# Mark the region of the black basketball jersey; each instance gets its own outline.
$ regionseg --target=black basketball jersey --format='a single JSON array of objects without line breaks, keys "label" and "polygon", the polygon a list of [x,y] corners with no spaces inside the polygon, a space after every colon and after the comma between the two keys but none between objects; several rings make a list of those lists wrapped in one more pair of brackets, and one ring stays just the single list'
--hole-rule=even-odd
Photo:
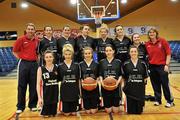
[{"label": "black basketball jersey", "polygon": [[93,48],[94,51],[96,47],[96,41],[94,40],[95,39],[89,36],[87,36],[85,40],[83,37],[84,36],[80,36],[76,38],[76,47],[77,51],[76,56],[78,62],[79,62],[83,61],[82,52],[85,47],[89,47]]},{"label": "black basketball jersey", "polygon": [[58,83],[58,76],[57,67],[55,64],[54,67],[52,71],[48,71],[45,66],[43,66],[41,67],[42,73],[43,89],[43,101],[45,105],[50,104],[57,103],[58,101],[59,90]]},{"label": "black basketball jersey", "polygon": [[55,38],[54,40],[53,36],[51,40],[49,40],[45,37],[43,37],[43,38],[40,42],[38,50],[38,53],[41,55],[43,55],[46,50],[50,50],[54,53],[56,54],[57,52],[57,42]]},{"label": "black basketball jersey", "polygon": [[106,45],[109,44],[113,45],[112,39],[111,38],[107,38],[105,41],[101,38],[98,38],[96,44],[97,42],[97,47],[98,61],[99,61],[105,58],[106,58],[105,49]]},{"label": "black basketball jersey", "polygon": [[[83,62],[80,62],[81,76],[81,78],[82,80],[88,77],[91,77],[96,80],[98,77],[98,63],[97,63],[93,61],[91,63],[89,67],[85,61],[81,61]],[[99,96],[99,91],[98,87],[94,90],[90,91],[84,90],[82,87],[82,94],[83,98],[87,98],[93,96]]]},{"label": "black basketball jersey", "polygon": [[[99,76],[103,77],[103,79],[104,79],[109,76],[114,76],[114,77],[117,81],[122,74],[121,71],[121,61],[117,59],[113,59],[110,64],[109,61],[106,59],[104,59],[100,61],[99,66]],[[113,95],[113,94],[118,97],[119,97],[119,88],[116,89],[112,91],[108,91],[102,88],[102,95],[104,96]]]},{"label": "black basketball jersey", "polygon": [[146,62],[147,64],[147,52],[146,48],[144,44],[140,44],[138,47],[138,53],[139,57],[138,55],[139,59],[140,59]]},{"label": "black basketball jersey", "polygon": [[126,61],[123,65],[122,69],[123,73],[123,77],[125,80],[125,84],[124,89],[123,89],[125,93],[127,96],[140,101],[144,101],[145,95],[145,86],[144,79],[148,77],[148,73],[146,63],[143,61],[139,59],[136,66],[135,67],[131,60]]},{"label": "black basketball jersey", "polygon": [[40,42],[38,49],[38,53],[41,55],[40,62],[39,60],[40,64],[39,62],[40,66],[44,65],[43,56],[43,55],[46,50],[50,50],[54,53],[55,61],[53,62],[57,63],[59,58],[57,52],[57,40],[52,37],[52,38],[53,39],[49,40],[45,37],[43,37],[43,38]]},{"label": "black basketball jersey", "polygon": [[75,64],[73,61],[71,65],[69,69],[68,67],[64,62],[59,65],[58,70],[60,76],[61,86],[60,93],[61,97],[60,97],[62,101],[69,102],[75,101],[79,99],[79,88],[80,72],[79,66],[76,62]]},{"label": "black basketball jersey", "polygon": [[113,40],[113,44],[115,48],[116,52],[115,58],[121,60],[123,62],[127,60],[128,60],[129,56],[129,53],[128,53],[130,45],[131,45],[131,41],[128,37],[124,36],[123,40],[121,41],[116,38]]},{"label": "black basketball jersey", "polygon": [[118,79],[121,75],[121,61],[117,59],[113,59],[110,64],[109,61],[106,59],[104,59],[100,61],[99,65],[100,67],[99,66],[100,71],[99,69],[100,73],[99,71],[99,76],[102,76],[103,78],[104,79],[109,76],[114,76],[115,79]]},{"label": "black basketball jersey", "polygon": [[61,37],[61,38],[57,40],[57,45],[59,54],[62,56],[62,50],[64,45],[67,44],[71,44],[74,49],[75,47],[75,43],[76,41],[73,39],[75,38],[69,37],[67,41],[64,37]]}]

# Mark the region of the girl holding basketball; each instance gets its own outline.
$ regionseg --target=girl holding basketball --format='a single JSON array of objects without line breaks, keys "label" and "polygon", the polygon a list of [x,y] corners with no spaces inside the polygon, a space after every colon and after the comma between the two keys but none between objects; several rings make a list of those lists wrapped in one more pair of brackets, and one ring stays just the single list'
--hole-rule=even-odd
[{"label": "girl holding basketball", "polygon": [[[37,76],[37,84],[38,102],[39,106],[42,107],[41,114],[42,115],[46,117],[47,116],[55,116],[57,112],[57,107],[59,91],[58,83],[58,79],[57,66],[53,64],[54,59],[53,52],[49,50],[48,50],[44,52],[44,64],[45,62],[44,66],[40,66],[38,69]],[[41,81],[43,83],[43,87],[42,89],[43,93],[41,96],[41,90],[40,86]]]},{"label": "girl holding basketball", "polygon": [[[84,59],[81,63],[80,61],[81,76],[82,82],[82,93],[83,103],[85,110],[87,114],[93,114],[97,112],[98,111],[99,95],[99,90],[97,86],[98,72],[98,65],[95,61],[94,63],[92,56],[93,56],[93,49],[90,47],[86,47],[83,49],[83,53]],[[91,86],[89,84],[90,89],[84,88],[83,85],[83,81],[85,84],[85,81],[90,82],[91,82],[95,85]],[[90,88],[93,87],[92,89]]]},{"label": "girl holding basketball", "polygon": [[60,98],[62,102],[62,111],[66,116],[71,115],[76,115],[77,108],[78,104],[79,96],[79,85],[80,75],[80,71],[78,63],[73,62],[74,49],[73,48],[71,44],[65,44],[62,50],[62,52],[64,57],[64,61],[59,65],[58,70],[60,76],[61,84],[60,94],[61,96]]},{"label": "girl holding basketball", "polygon": [[147,67],[145,62],[138,58],[138,48],[134,46],[131,46],[129,51],[130,57],[131,58],[124,63],[122,68],[123,74],[124,87],[123,90],[126,96],[127,110],[126,110],[128,114],[140,114],[143,112],[143,108],[145,100],[145,86],[146,80],[148,76],[148,74]]},{"label": "girl holding basketball", "polygon": [[[102,86],[102,95],[105,109],[107,113],[112,113],[110,112],[117,113],[119,112],[120,100],[121,99],[120,94],[119,84],[121,79],[121,61],[117,59],[114,58],[114,55],[115,51],[112,45],[111,44],[107,44],[105,48],[105,52],[107,57],[104,59],[100,61],[99,66],[99,73],[100,79]],[[105,88],[106,84],[105,81],[113,82],[113,79],[115,82],[114,89],[109,90]]]}]

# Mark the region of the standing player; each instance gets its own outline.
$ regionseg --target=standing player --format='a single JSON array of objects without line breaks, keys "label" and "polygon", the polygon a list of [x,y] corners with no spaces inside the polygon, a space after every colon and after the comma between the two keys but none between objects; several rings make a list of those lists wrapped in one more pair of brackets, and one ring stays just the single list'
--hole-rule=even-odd
[{"label": "standing player", "polygon": [[[44,66],[42,66],[38,68],[37,77],[37,84],[38,102],[39,106],[43,107],[42,108],[41,113],[41,115],[46,116],[55,116],[57,112],[57,107],[59,91],[58,80],[57,66],[53,64],[54,59],[53,52],[49,50],[48,50],[44,52]],[[42,93],[43,91],[43,95],[41,95],[41,89],[40,91],[41,85],[40,86],[41,81],[43,85]]]},{"label": "standing player", "polygon": [[70,37],[71,33],[71,31],[70,26],[67,25],[63,27],[62,36],[62,37],[58,39],[57,43],[58,49],[58,51],[60,55],[61,56],[60,61],[63,62],[62,51],[64,45],[67,44],[71,44],[75,50],[75,42],[74,38]]},{"label": "standing player", "polygon": [[108,38],[108,31],[109,33],[108,28],[104,27],[101,27],[100,30],[100,38],[97,39],[97,49],[98,61],[102,60],[102,59],[106,58],[105,49],[106,45],[109,44],[113,44],[112,41],[112,39],[110,38]]},{"label": "standing player", "polygon": [[[89,47],[85,47],[83,51],[84,59],[84,61],[80,62],[81,73],[81,77],[82,81],[88,77],[90,77],[97,81],[98,77],[98,64],[95,62],[94,62],[92,58],[93,54],[93,49]],[[92,90],[93,91],[88,91],[82,88],[82,95],[84,107],[86,111],[86,113],[91,114],[93,114],[97,112],[98,111],[99,95],[99,90],[97,86],[96,89]]]},{"label": "standing player", "polygon": [[147,56],[148,58],[147,53],[147,51],[145,45],[141,43],[140,35],[138,33],[134,33],[132,36],[132,44],[138,48],[138,55],[139,59],[141,59],[145,62],[147,63],[148,61]]},{"label": "standing player", "polygon": [[78,62],[84,61],[83,60],[83,55],[82,57],[83,53],[82,55],[83,49],[83,48],[88,46],[89,47],[93,48],[94,51],[96,47],[96,44],[94,38],[90,37],[89,35],[90,27],[87,25],[85,25],[80,28],[81,32],[81,35],[76,38],[77,45],[76,43],[77,47],[76,45],[77,49],[76,58]]},{"label": "standing player", "polygon": [[169,80],[168,75],[169,71],[169,67],[171,56],[171,52],[170,47],[168,43],[165,39],[161,38],[158,36],[158,32],[156,29],[152,28],[148,31],[148,36],[149,40],[146,44],[145,43],[149,58],[149,63],[150,73],[151,83],[153,87],[156,102],[153,104],[156,106],[160,106],[158,105],[162,104],[161,99],[162,92],[161,91],[161,87],[162,87],[165,98],[167,102],[165,106],[166,107],[168,108],[174,106],[173,100],[174,102],[174,100],[170,91],[169,84]]},{"label": "standing player", "polygon": [[104,106],[107,113],[111,113],[112,112],[117,113],[119,112],[120,100],[121,98],[119,94],[120,92],[119,85],[121,78],[121,61],[117,59],[114,58],[114,55],[115,51],[112,45],[111,44],[107,44],[105,48],[105,52],[107,57],[104,59],[100,61],[99,66],[99,73],[100,79],[102,86],[104,85],[103,82],[104,79],[108,77],[112,77],[116,79],[117,80],[116,85],[117,88],[114,90],[110,91],[106,90],[102,87],[102,95],[104,103]]},{"label": "standing player", "polygon": [[127,37],[125,36],[123,27],[120,25],[116,25],[114,31],[116,35],[115,39],[113,41],[113,45],[115,46],[116,52],[115,58],[121,60],[122,63],[130,58],[129,57],[128,51],[131,44],[131,40]]},{"label": "standing player", "polygon": [[60,75],[61,84],[60,95],[61,95],[60,98],[62,102],[62,112],[67,116],[71,114],[74,115],[76,115],[77,108],[78,104],[79,94],[79,89],[80,71],[79,66],[78,64],[73,62],[74,49],[73,48],[71,44],[65,44],[62,51],[65,61],[59,65],[59,67],[58,71]]},{"label": "standing player", "polygon": [[14,45],[13,49],[13,53],[16,58],[20,59],[18,65],[18,98],[17,109],[16,113],[21,113],[24,111],[25,107],[26,99],[25,101],[27,86],[29,83],[29,100],[28,107],[29,107],[31,111],[36,111],[37,100],[36,83],[37,70],[38,66],[37,61],[38,56],[37,55],[37,50],[39,42],[39,41],[35,36],[35,25],[32,23],[28,23],[26,29],[26,34],[23,36],[17,39]]},{"label": "standing player", "polygon": [[148,75],[147,67],[145,62],[139,59],[138,58],[138,51],[137,47],[133,46],[131,46],[130,49],[130,59],[124,62],[123,66],[122,67],[123,73],[123,77],[125,86],[124,86],[123,90],[126,95],[127,107],[127,113],[130,114],[140,114],[143,112],[143,108],[145,101],[145,85]]},{"label": "standing player", "polygon": [[57,46],[57,41],[53,36],[53,28],[50,26],[45,26],[44,28],[44,32],[45,36],[43,38],[40,42],[38,50],[38,52],[40,55],[40,61],[39,65],[42,66],[43,64],[43,56],[45,51],[48,50],[50,50],[54,53],[55,61],[54,61],[57,65],[58,61]]}]

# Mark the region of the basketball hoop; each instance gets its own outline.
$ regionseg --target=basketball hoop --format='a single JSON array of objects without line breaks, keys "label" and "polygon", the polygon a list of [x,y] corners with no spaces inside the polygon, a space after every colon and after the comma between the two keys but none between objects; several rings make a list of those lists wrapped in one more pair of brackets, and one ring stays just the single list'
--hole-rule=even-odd
[{"label": "basketball hoop", "polygon": [[104,15],[105,17],[105,6],[91,6],[91,16],[94,18],[96,26],[97,25],[101,25],[102,23],[102,19]]},{"label": "basketball hoop", "polygon": [[95,14],[93,16],[95,20],[95,24],[97,25],[98,24],[102,24],[102,12],[104,11],[96,11],[92,14]]}]

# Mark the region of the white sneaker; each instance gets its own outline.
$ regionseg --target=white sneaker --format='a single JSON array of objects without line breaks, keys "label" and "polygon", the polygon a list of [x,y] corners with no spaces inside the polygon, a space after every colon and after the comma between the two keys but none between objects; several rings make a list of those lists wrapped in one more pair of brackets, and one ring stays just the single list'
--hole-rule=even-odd
[{"label": "white sneaker", "polygon": [[37,111],[41,111],[42,109],[42,107],[38,107],[37,110]]},{"label": "white sneaker", "polygon": [[23,112],[22,110],[18,110],[17,109],[16,114],[19,114]]},{"label": "white sneaker", "polygon": [[155,103],[154,101],[154,106],[159,106],[160,104],[160,103],[156,101]]},{"label": "white sneaker", "polygon": [[37,108],[35,106],[34,108],[30,108],[30,111],[35,112],[37,111]]},{"label": "white sneaker", "polygon": [[175,106],[176,105],[172,102],[170,103],[166,103],[165,107],[168,108]]}]

